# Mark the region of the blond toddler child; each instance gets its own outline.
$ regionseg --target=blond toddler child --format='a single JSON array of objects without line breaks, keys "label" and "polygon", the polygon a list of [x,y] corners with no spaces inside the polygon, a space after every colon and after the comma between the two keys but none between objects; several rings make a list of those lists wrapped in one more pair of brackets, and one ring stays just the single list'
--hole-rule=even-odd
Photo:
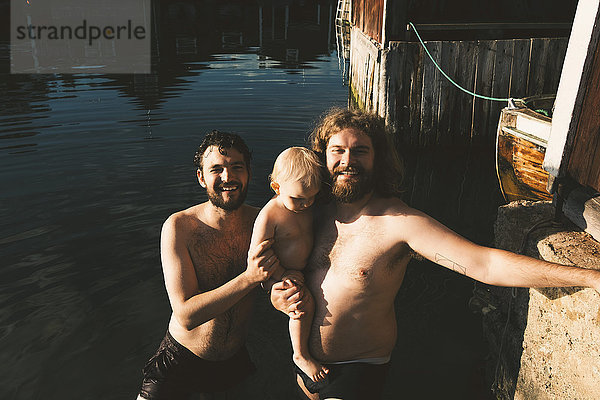
[{"label": "blond toddler child", "polygon": [[[254,225],[250,248],[253,248],[265,240],[273,238],[274,242],[272,247],[279,259],[280,264],[283,268],[272,275],[275,280],[289,280],[300,286],[305,282],[302,272],[313,247],[313,232],[312,228],[313,218],[311,207],[321,186],[321,164],[315,153],[304,147],[292,147],[283,151],[276,159],[270,179],[270,185],[275,195],[261,210]],[[305,287],[304,314],[298,319],[290,318],[289,329],[295,365],[315,383],[324,381],[329,370],[311,357],[308,347],[308,343],[314,310],[314,303],[311,295]]]}]

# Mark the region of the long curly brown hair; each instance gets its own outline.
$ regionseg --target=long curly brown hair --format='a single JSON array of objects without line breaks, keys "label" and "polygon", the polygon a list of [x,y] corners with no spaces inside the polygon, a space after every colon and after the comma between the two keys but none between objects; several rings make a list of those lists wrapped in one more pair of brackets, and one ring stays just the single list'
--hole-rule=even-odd
[{"label": "long curly brown hair", "polygon": [[404,172],[404,167],[392,139],[391,134],[386,128],[384,120],[376,114],[364,112],[359,110],[351,110],[340,108],[332,108],[323,116],[309,137],[309,141],[313,151],[318,154],[322,161],[326,166],[326,148],[331,137],[344,129],[351,128],[361,131],[371,139],[374,147],[375,156],[374,161],[374,167],[375,193],[384,196],[399,196],[402,192],[401,188]]}]

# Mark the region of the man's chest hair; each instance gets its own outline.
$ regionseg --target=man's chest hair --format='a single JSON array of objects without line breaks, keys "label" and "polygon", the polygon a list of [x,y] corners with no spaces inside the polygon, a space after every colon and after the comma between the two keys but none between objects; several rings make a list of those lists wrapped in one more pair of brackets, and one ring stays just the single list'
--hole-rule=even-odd
[{"label": "man's chest hair", "polygon": [[190,255],[196,272],[200,289],[205,290],[210,290],[223,284],[239,274],[245,269],[250,240],[250,234],[241,231],[236,234],[225,234],[212,229],[204,229],[193,234],[189,246]]}]

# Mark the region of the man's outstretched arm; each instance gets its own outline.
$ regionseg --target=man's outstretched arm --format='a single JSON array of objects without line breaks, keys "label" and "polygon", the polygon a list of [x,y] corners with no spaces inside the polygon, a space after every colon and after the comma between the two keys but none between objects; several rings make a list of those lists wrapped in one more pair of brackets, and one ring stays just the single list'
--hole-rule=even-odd
[{"label": "man's outstretched arm", "polygon": [[405,217],[407,229],[404,234],[406,243],[415,251],[433,262],[487,284],[501,286],[524,287],[557,287],[580,286],[591,287],[600,292],[600,270],[588,269],[557,264],[544,261],[502,250],[480,246],[469,241],[428,216],[419,212],[415,213],[409,216]]},{"label": "man's outstretched arm", "polygon": [[245,271],[216,289],[205,292],[200,292],[196,272],[187,248],[186,232],[182,229],[178,229],[176,217],[172,216],[164,223],[161,235],[161,257],[166,288],[174,315],[180,325],[186,329],[190,330],[212,319],[226,311],[239,301],[261,282],[268,279],[272,272],[272,267],[278,260],[270,248],[272,241],[265,241],[256,246],[248,255],[248,263]]}]

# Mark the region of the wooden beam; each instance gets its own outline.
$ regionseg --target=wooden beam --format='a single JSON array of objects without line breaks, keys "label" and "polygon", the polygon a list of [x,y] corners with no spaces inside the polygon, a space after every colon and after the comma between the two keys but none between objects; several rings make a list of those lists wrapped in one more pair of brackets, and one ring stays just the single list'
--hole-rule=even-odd
[{"label": "wooden beam", "polygon": [[[565,175],[568,162],[568,155],[570,145],[576,132],[589,74],[600,35],[600,2],[596,0],[580,0],[578,5],[561,75],[555,106],[550,137],[543,166],[553,177],[561,177]],[[556,188],[555,179],[549,179],[549,191],[554,192]]]},{"label": "wooden beam", "polygon": [[[571,23],[455,23],[453,24],[414,24],[418,31],[439,31],[472,30],[562,30],[571,29],[572,25]],[[406,30],[410,30],[408,26]]]}]

